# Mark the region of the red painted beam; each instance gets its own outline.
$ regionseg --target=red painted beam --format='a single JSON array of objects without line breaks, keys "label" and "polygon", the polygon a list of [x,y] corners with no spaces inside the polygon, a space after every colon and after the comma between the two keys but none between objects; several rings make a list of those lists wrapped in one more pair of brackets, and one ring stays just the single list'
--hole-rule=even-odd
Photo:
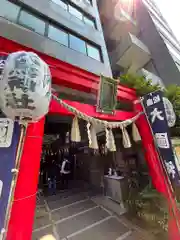
[{"label": "red painted beam", "polygon": [[[78,102],[66,100],[63,101],[67,103],[71,106],[74,107],[80,111],[92,117],[104,120],[113,121],[123,121],[131,118],[135,116],[135,113],[131,112],[119,111],[115,111],[115,115],[97,113],[96,111],[96,107],[87,104],[83,104]],[[50,114],[57,114],[73,116],[74,114],[71,112],[67,110],[59,104],[56,100],[52,99],[50,104],[49,113]]]},{"label": "red painted beam", "polygon": [[[0,37],[0,51],[4,52],[9,53],[17,51],[33,51],[37,53],[50,67],[51,72],[52,76],[52,80],[53,84],[55,84],[82,91],[89,93],[97,94],[99,88],[100,76],[94,74],[72,65],[59,60],[52,57],[36,51],[35,50],[21,45],[5,38]],[[135,90],[131,89],[128,88],[120,85],[118,88],[118,92],[117,96],[118,100],[133,101],[138,98],[136,96]]]}]

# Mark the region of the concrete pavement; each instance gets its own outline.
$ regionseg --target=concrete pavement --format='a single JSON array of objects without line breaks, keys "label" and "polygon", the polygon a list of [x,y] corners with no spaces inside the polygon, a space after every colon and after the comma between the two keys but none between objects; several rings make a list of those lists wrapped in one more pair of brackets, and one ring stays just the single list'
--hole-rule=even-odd
[{"label": "concrete pavement", "polygon": [[122,217],[118,217],[110,211],[103,207],[93,200],[93,197],[90,192],[84,192],[76,193],[69,191],[67,192],[44,198],[37,207],[32,240],[39,240],[43,236],[47,234],[51,234],[58,240],[126,240],[144,240],[120,218]]}]

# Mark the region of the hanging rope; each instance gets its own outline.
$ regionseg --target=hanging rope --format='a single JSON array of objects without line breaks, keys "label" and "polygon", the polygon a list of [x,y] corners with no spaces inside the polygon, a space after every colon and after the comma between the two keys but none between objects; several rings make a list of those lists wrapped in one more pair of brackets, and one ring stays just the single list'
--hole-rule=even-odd
[{"label": "hanging rope", "polygon": [[138,117],[143,113],[139,113],[134,117],[130,119],[126,120],[122,122],[110,122],[98,119],[91,117],[75,108],[76,107],[73,107],[68,104],[61,99],[54,95],[52,95],[53,98],[66,109],[71,112],[79,118],[84,120],[94,125],[102,125],[106,128],[112,128],[110,129],[116,128],[125,127],[131,124],[138,119]]}]

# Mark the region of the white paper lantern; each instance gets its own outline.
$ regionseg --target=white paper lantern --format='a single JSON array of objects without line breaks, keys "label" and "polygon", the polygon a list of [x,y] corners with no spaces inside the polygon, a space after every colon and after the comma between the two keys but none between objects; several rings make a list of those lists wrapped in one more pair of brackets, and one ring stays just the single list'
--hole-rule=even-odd
[{"label": "white paper lantern", "polygon": [[176,122],[176,115],[174,111],[172,103],[167,98],[163,97],[163,99],[166,115],[169,128],[170,127],[174,127]]},{"label": "white paper lantern", "polygon": [[14,120],[24,120],[29,122],[33,122],[38,120],[46,114],[48,113],[51,96],[51,76],[49,68],[47,64],[42,60],[35,53],[29,52],[24,52],[16,52],[9,55],[5,63],[0,82],[0,107],[3,112],[10,118]]}]

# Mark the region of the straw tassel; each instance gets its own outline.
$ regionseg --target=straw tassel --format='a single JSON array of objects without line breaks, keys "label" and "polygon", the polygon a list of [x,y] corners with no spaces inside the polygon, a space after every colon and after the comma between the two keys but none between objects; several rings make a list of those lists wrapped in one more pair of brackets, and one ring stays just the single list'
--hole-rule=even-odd
[{"label": "straw tassel", "polygon": [[92,142],[90,130],[91,124],[88,122],[86,126],[87,126],[87,132],[89,144],[89,147],[92,143]]},{"label": "straw tassel", "polygon": [[89,123],[87,125],[87,130],[89,142],[89,148],[93,149],[97,149],[99,148],[98,145],[97,137],[95,127]]},{"label": "straw tassel", "polygon": [[106,127],[106,146],[108,150],[112,152],[116,151],[116,148],[114,136],[112,130],[113,129],[107,129]]},{"label": "straw tassel", "polygon": [[105,129],[106,137],[106,148],[109,149],[109,132],[108,128]]},{"label": "straw tassel", "polygon": [[128,132],[127,131],[125,127],[122,127],[122,132],[123,140],[123,144],[124,148],[130,148],[131,147],[131,143]]},{"label": "straw tassel", "polygon": [[77,116],[76,115],[73,119],[71,131],[71,141],[74,142],[79,142],[81,141],[81,137],[80,132],[78,120]]},{"label": "straw tassel", "polygon": [[139,133],[138,129],[135,123],[133,123],[132,126],[132,132],[133,140],[136,142],[141,141],[141,137]]},{"label": "straw tassel", "polygon": [[116,148],[114,136],[111,128],[109,131],[109,136],[110,145],[109,148],[110,146],[109,150],[112,152],[115,152],[116,150]]},{"label": "straw tassel", "polygon": [[99,149],[98,144],[97,138],[96,131],[95,127],[92,125],[91,126],[90,131],[91,137],[91,141],[92,139],[91,144],[89,147],[93,149]]}]

